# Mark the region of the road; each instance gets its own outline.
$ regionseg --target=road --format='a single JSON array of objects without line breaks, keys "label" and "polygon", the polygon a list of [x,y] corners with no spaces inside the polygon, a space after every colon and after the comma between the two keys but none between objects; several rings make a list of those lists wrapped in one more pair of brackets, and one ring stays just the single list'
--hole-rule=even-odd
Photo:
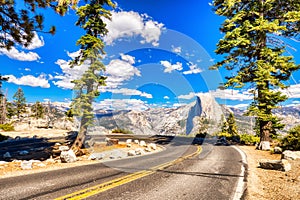
[{"label": "road", "polygon": [[[166,150],[158,153],[145,156],[76,167],[10,178],[0,179],[0,185],[1,199],[52,199],[60,197],[63,199],[69,194],[78,199],[85,197],[89,199],[135,199],[197,199],[233,199],[235,193],[238,180],[242,178],[241,173],[242,158],[236,149],[230,146],[217,146],[204,142],[200,155],[189,157],[185,157],[198,151],[197,146],[191,145],[189,140],[175,138],[166,146]],[[179,159],[182,157],[186,158],[185,160]]]}]

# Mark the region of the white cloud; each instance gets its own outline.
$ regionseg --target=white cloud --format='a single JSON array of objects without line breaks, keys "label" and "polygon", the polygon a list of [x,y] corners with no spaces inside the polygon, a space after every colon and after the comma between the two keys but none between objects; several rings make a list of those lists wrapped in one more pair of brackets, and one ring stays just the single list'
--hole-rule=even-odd
[{"label": "white cloud", "polygon": [[43,46],[44,46],[44,41],[42,36],[40,37],[36,34],[38,33],[34,33],[34,36],[30,45],[26,47],[23,47],[29,50],[31,50],[39,48]]},{"label": "white cloud", "polygon": [[164,66],[165,68],[164,72],[166,73],[170,73],[175,70],[181,71],[183,69],[182,64],[183,63],[177,62],[174,64],[172,64],[168,61],[160,61],[160,64]]},{"label": "white cloud", "polygon": [[291,85],[291,86],[284,90],[279,90],[282,92],[290,98],[300,98],[300,84],[294,84],[296,85]]},{"label": "white cloud", "polygon": [[111,61],[110,62],[106,67],[106,71],[105,72],[107,75],[107,79],[106,81],[107,87],[114,88],[115,88],[123,84],[123,82],[129,80],[134,76],[141,76],[140,72],[138,69],[128,62],[123,60],[116,59]]},{"label": "white cloud", "polygon": [[121,54],[120,55],[122,60],[127,62],[132,65],[133,64],[135,64],[135,57],[129,55]]},{"label": "white cloud", "polygon": [[216,90],[210,91],[210,94],[216,98],[222,99],[233,100],[237,100],[241,101],[248,100],[252,100],[254,96],[247,91],[243,91],[231,89],[226,89],[224,90],[218,89]]},{"label": "white cloud", "polygon": [[31,71],[31,69],[30,68],[26,68],[23,70],[27,71]]},{"label": "white cloud", "polygon": [[185,71],[182,73],[186,75],[193,74],[197,74],[202,72],[202,70],[196,66],[198,65],[196,64],[192,64],[188,67],[191,68],[187,71]]},{"label": "white cloud", "polygon": [[196,93],[192,92],[188,93],[190,94],[184,95],[180,95],[179,94],[178,99],[182,99],[189,100],[195,97],[196,95]]},{"label": "white cloud", "polygon": [[115,94],[122,94],[128,96],[139,96],[147,98],[153,98],[152,94],[146,93],[147,92],[142,92],[138,90],[134,89],[122,88],[118,89],[111,89],[105,90],[111,92]]},{"label": "white cloud", "polygon": [[74,59],[80,55],[81,50],[79,50],[75,52],[67,52],[67,54],[70,58]]},{"label": "white cloud", "polygon": [[[69,61],[65,61],[65,60],[60,59],[56,61],[56,64],[59,65],[62,71],[62,74],[58,74],[53,77],[53,79],[55,79],[58,81],[53,81],[53,85],[54,84],[59,87],[65,89],[72,89],[74,86],[74,84],[70,82],[72,81],[80,78],[85,71],[86,71],[88,67],[89,66],[84,64],[80,66],[75,66],[72,68],[70,68],[69,63]],[[51,76],[50,78],[52,78]]]},{"label": "white cloud", "polygon": [[44,74],[39,75],[41,76],[36,77],[29,75],[23,76],[19,78],[17,78],[13,75],[6,75],[6,77],[10,77],[9,78],[7,82],[16,84],[17,85],[24,85],[34,87],[50,88],[50,85]]},{"label": "white cloud", "polygon": [[244,110],[248,108],[249,104],[237,104],[235,105],[227,105],[228,107],[238,109]]},{"label": "white cloud", "polygon": [[[207,93],[208,94],[209,94],[215,98],[231,100],[237,100],[241,101],[254,99],[253,98],[253,96],[247,91],[242,91],[230,89],[226,89],[224,90],[216,89],[218,90],[213,90]],[[178,98],[180,99],[184,99],[188,100],[193,98],[199,94],[200,93],[190,92],[189,94],[183,95],[179,95]]]},{"label": "white cloud", "polygon": [[167,100],[170,99],[170,98],[171,97],[167,96],[162,97]]},{"label": "white cloud", "polygon": [[[116,88],[122,85],[125,81],[129,80],[134,76],[141,76],[140,72],[137,68],[131,65],[135,63],[135,58],[129,55],[121,54],[121,59],[111,60],[109,64],[106,66],[105,75],[107,77],[106,82],[106,86],[101,87],[101,91],[104,92],[109,89]],[[57,80],[52,82],[57,86],[64,89],[71,89],[75,86],[71,81],[78,79],[80,79],[83,74],[88,68],[88,63],[85,63],[80,66],[75,66],[72,68],[70,68],[69,63],[71,61],[67,61],[60,59],[56,61],[56,64],[60,66],[62,73],[56,75],[52,78]],[[79,55],[79,51],[71,53],[68,52],[69,57],[74,58]]]},{"label": "white cloud", "polygon": [[180,47],[176,47],[172,45],[172,52],[177,53],[178,53],[178,54],[182,52],[182,47],[178,46]]},{"label": "white cloud", "polygon": [[139,110],[139,111],[148,109],[149,107],[144,103],[146,102],[136,99],[106,99],[102,101],[94,104],[94,109],[113,110]]},{"label": "white cloud", "polygon": [[131,12],[121,11],[119,12],[113,11],[111,12],[111,20],[103,19],[107,26],[106,27],[109,31],[107,35],[105,36],[104,40],[108,45],[112,45],[115,40],[126,37],[131,37],[140,36],[143,38],[140,43],[150,43],[154,46],[159,46],[159,40],[162,30],[164,26],[163,24],[156,21],[151,20],[146,14],[142,15],[136,12],[130,11]]},{"label": "white cloud", "polygon": [[8,51],[7,49],[1,48],[0,49],[0,55],[5,55],[12,59],[22,61],[35,61],[41,58],[39,56],[37,53],[33,52],[28,52],[20,51],[14,47],[13,47]]}]

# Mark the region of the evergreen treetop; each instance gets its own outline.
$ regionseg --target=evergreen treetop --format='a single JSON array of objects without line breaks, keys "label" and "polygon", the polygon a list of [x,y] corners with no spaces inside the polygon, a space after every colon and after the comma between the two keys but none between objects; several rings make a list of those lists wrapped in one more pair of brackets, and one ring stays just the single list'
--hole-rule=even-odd
[{"label": "evergreen treetop", "polygon": [[237,88],[241,88],[246,86],[251,88],[250,92],[253,94],[253,101],[248,110],[248,114],[256,116],[259,123],[261,141],[268,141],[271,133],[277,129],[282,127],[277,117],[271,111],[278,106],[278,104],[286,100],[287,96],[283,94],[280,90],[288,87],[287,82],[294,71],[298,70],[300,66],[295,63],[292,56],[286,53],[287,44],[281,38],[295,38],[299,37],[300,25],[300,1],[288,0],[284,1],[278,0],[255,0],[251,1],[245,0],[214,0],[213,2],[215,13],[226,18],[220,29],[224,36],[217,45],[216,53],[226,56],[223,59],[210,68],[215,69],[222,67],[232,72],[232,76],[226,77],[225,88],[232,87]]}]

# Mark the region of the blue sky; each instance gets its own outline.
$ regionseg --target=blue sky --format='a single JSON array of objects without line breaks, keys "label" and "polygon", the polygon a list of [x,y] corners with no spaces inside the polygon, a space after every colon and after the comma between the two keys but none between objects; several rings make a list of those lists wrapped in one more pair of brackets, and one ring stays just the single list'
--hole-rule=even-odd
[{"label": "blue sky", "polygon": [[[224,70],[216,71],[207,70],[211,65],[223,58],[214,54],[216,44],[222,35],[219,31],[219,27],[224,19],[214,14],[208,0],[190,0],[186,2],[178,0],[117,0],[117,7],[112,13],[112,20],[106,22],[110,33],[104,38],[107,54],[103,61],[106,66],[107,86],[100,88],[101,94],[95,104],[95,108],[108,109],[145,109],[149,107],[172,107],[192,102],[196,94],[210,92],[216,99],[220,103],[238,107],[243,107],[251,102],[251,96],[247,93],[248,88],[241,90],[229,90],[221,91],[217,89],[218,85],[229,72]],[[46,19],[46,28],[54,24],[57,28],[57,32],[54,36],[41,33],[37,33],[32,45],[26,48],[18,46],[10,51],[0,50],[1,74],[9,77],[9,81],[3,84],[3,92],[7,94],[10,101],[19,86],[23,89],[28,102],[42,101],[61,102],[69,103],[73,96],[71,80],[79,77],[87,66],[80,66],[70,69],[68,63],[76,54],[78,48],[75,44],[83,31],[74,25],[76,17],[72,10],[64,17],[57,15],[52,11],[45,11],[44,15]],[[290,82],[291,88],[286,92],[290,98],[285,104],[292,105],[300,104],[300,86],[299,82],[300,72],[295,72]],[[296,49],[289,49],[291,54],[295,56],[296,63],[300,63],[300,57],[297,51],[300,47],[298,42],[290,42]]]}]

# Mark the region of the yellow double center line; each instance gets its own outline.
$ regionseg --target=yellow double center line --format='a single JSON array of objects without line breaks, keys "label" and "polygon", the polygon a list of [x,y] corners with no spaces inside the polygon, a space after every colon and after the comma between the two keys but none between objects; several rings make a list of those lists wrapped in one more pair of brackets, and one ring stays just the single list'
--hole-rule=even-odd
[{"label": "yellow double center line", "polygon": [[104,183],[75,192],[61,197],[56,198],[55,200],[63,200],[67,199],[72,200],[77,200],[86,198],[100,193],[113,188],[133,181],[149,175],[154,173],[158,170],[162,170],[170,166],[180,162],[186,159],[197,155],[201,153],[201,147],[198,147],[197,151],[191,154],[163,164],[154,167],[149,169],[150,170],[145,170],[141,171],[121,177]]}]

